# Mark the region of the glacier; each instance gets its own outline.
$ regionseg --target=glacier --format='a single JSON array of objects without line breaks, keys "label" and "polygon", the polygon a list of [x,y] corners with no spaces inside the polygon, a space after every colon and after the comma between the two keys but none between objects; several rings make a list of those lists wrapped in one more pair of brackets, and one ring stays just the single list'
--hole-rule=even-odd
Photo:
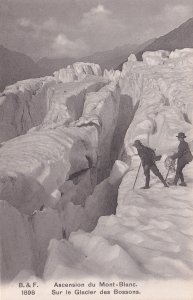
[{"label": "glacier", "polygon": [[[193,182],[193,163],[189,164],[185,169],[188,186],[165,189],[155,176],[151,174],[151,189],[147,191],[138,188],[143,184],[144,176],[141,169],[134,190],[133,186],[140,161],[133,144],[134,140],[139,139],[145,144],[155,149],[163,157],[157,164],[164,176],[167,172],[164,164],[166,157],[176,151],[178,144],[176,134],[183,130],[186,134],[188,143],[193,151],[193,83],[193,48],[170,52],[162,50],[143,53],[143,61],[138,62],[133,53],[123,67],[122,71],[112,70],[102,72],[99,65],[78,62],[47,77],[21,81],[7,87],[0,96],[0,196],[2,268],[1,273],[3,282],[11,282],[20,278],[40,278],[46,281],[50,280],[88,277],[148,280],[155,279],[190,279],[193,275],[193,206],[192,202]],[[169,181],[175,174],[169,172]]]}]

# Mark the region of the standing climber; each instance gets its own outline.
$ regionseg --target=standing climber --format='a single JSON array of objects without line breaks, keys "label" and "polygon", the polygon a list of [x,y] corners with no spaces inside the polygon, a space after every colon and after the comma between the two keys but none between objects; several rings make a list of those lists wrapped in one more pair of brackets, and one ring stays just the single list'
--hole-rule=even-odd
[{"label": "standing climber", "polygon": [[155,161],[160,159],[162,157],[160,156],[156,156],[155,151],[152,149],[143,145],[140,140],[136,140],[133,145],[135,147],[136,147],[141,160],[142,165],[144,170],[144,174],[146,178],[145,186],[142,188],[147,189],[151,188],[150,187],[149,185],[150,179],[150,170],[159,178],[166,188],[168,186],[162,175],[159,171],[156,165]]},{"label": "standing climber", "polygon": [[178,152],[169,157],[174,160],[177,159],[177,165],[175,177],[173,183],[170,185],[177,185],[179,178],[181,181],[180,186],[187,186],[187,185],[184,180],[183,172],[182,171],[185,166],[193,160],[193,157],[188,144],[184,139],[186,138],[185,134],[182,132],[181,132],[176,136],[180,142],[178,148]]}]

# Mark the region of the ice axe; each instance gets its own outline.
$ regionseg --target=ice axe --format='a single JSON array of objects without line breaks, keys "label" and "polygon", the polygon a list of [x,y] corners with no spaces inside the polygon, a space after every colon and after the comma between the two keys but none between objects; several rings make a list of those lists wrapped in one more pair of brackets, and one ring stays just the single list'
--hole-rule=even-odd
[{"label": "ice axe", "polygon": [[137,172],[137,173],[133,187],[133,189],[134,189],[138,176],[141,166],[141,161]]}]

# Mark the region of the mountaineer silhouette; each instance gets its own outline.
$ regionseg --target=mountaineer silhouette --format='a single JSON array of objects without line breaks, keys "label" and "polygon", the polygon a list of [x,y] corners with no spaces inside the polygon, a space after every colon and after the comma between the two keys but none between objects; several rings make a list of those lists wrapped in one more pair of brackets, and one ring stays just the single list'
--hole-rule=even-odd
[{"label": "mountaineer silhouette", "polygon": [[173,160],[177,159],[177,165],[176,172],[174,180],[171,184],[172,185],[177,185],[179,178],[181,181],[180,186],[187,186],[187,185],[184,180],[183,172],[182,172],[185,166],[193,160],[193,156],[190,150],[188,143],[184,140],[186,137],[186,135],[182,132],[181,132],[176,136],[180,142],[178,148],[178,152],[169,157]]},{"label": "mountaineer silhouette", "polygon": [[144,170],[144,174],[146,178],[145,186],[141,188],[145,189],[149,189],[151,187],[149,186],[150,180],[150,171],[152,171],[160,180],[164,185],[165,187],[169,187],[168,186],[161,173],[156,165],[156,161],[159,160],[160,160],[161,156],[156,156],[155,151],[149,147],[143,145],[140,140],[136,140],[133,145],[137,149],[139,157],[140,157],[142,165]]}]

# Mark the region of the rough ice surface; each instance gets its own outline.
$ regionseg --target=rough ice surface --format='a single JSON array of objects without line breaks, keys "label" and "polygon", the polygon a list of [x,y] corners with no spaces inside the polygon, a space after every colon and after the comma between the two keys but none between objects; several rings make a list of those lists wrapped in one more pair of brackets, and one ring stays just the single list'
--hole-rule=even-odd
[{"label": "rough ice surface", "polygon": [[39,79],[33,79],[21,81],[11,86],[8,86],[0,96],[0,124],[1,128],[0,137],[0,142],[2,142],[10,139],[25,133],[32,127],[40,124],[45,116],[48,109],[48,105],[50,96],[50,88],[56,85],[56,83],[51,76]]},{"label": "rough ice surface", "polygon": [[159,51],[152,52],[150,51],[144,52],[142,56],[143,60],[146,64],[151,66],[156,65],[160,65],[164,63],[164,61],[168,59],[170,52],[168,51],[163,50],[159,50]]},{"label": "rough ice surface", "polygon": [[81,117],[84,105],[85,97],[87,93],[96,91],[103,87],[107,82],[101,78],[93,76],[89,76],[89,78],[81,80],[80,82],[58,83],[51,91],[52,95],[49,101],[47,114],[41,123],[37,128],[33,128],[30,130],[51,129],[56,128],[63,125],[67,126],[74,121],[78,120]]},{"label": "rough ice surface", "polygon": [[[151,175],[151,190],[139,190],[144,182],[144,175],[141,169],[134,190],[133,186],[139,163],[139,159],[132,145],[135,139],[139,139],[145,144],[155,149],[157,154],[163,154],[158,166],[164,176],[167,172],[164,166],[164,161],[167,156],[176,151],[178,144],[176,134],[181,131],[185,132],[191,148],[193,150],[193,104],[192,100],[193,90],[193,49],[185,49],[172,52],[161,51],[144,53],[142,62],[137,62],[135,56],[131,55],[123,66],[122,73],[113,70],[104,72],[103,77],[99,65],[77,63],[53,74],[55,76],[21,82],[7,88],[1,98],[2,112],[2,145],[0,149],[0,185],[1,213],[3,280],[11,280],[27,276],[41,276],[44,280],[62,278],[83,278],[89,276],[144,279],[161,278],[183,279],[192,278],[193,272],[193,232],[192,228],[193,212],[192,198],[193,186],[193,170],[192,163],[185,168],[185,177],[189,187],[172,187],[168,189],[163,188],[157,177]],[[9,101],[17,104],[19,109],[26,112],[22,115],[10,107]],[[35,97],[34,115],[26,108],[33,98]],[[175,175],[170,172],[169,181]]]},{"label": "rough ice surface", "polygon": [[189,51],[188,54],[177,60],[175,59],[167,59],[163,65],[159,66],[148,66],[143,62],[127,62],[125,67],[123,65],[124,74],[120,82],[122,93],[129,95],[132,99],[134,105],[138,107],[131,125],[129,127],[125,137],[124,150],[128,153],[132,153],[131,145],[135,139],[139,139],[154,148],[158,148],[160,153],[170,153],[176,149],[178,142],[175,135],[180,131],[185,131],[188,137],[187,141],[192,143],[193,137],[192,125],[193,119],[193,107],[192,96],[193,88],[191,79],[193,75],[193,69],[190,65],[182,64],[182,59],[185,64],[187,58],[189,61]]},{"label": "rough ice surface", "polygon": [[185,48],[183,49],[176,49],[176,50],[171,52],[169,56],[170,59],[184,57],[188,55],[188,54],[192,55],[193,53],[193,49],[191,48]]},{"label": "rough ice surface", "polygon": [[[5,90],[0,95],[0,125],[1,129],[0,134],[0,143],[25,133],[32,127],[42,124],[45,117],[49,118],[46,113],[53,114],[53,118],[57,118],[50,107],[58,96],[58,106],[55,102],[55,109],[63,107],[62,111],[65,115],[69,112],[64,102],[70,102],[69,107],[73,107],[73,100],[75,97],[78,101],[78,93],[83,96],[86,91],[88,90],[97,89],[97,78],[94,79],[94,76],[101,75],[100,65],[79,63],[75,63],[73,66],[69,66],[65,69],[62,69],[54,73],[53,76],[48,76],[36,79],[29,79],[18,82],[5,88]],[[64,86],[58,85],[58,83],[62,83],[71,82],[84,79],[88,75],[93,75],[93,81],[91,77],[81,85],[71,86],[70,89],[68,85]],[[103,79],[98,77],[98,80],[102,85]],[[63,100],[62,93],[67,93]],[[81,101],[79,101],[79,106],[81,105]],[[72,76],[73,71],[75,75]],[[60,106],[61,101],[63,102]]]},{"label": "rough ice surface", "polygon": [[114,70],[110,69],[112,70],[106,70],[105,68],[103,75],[103,77],[109,80],[114,81],[119,81],[121,74],[122,73],[118,70]]},{"label": "rough ice surface", "polygon": [[100,66],[96,64],[92,63],[89,63],[77,62],[72,65],[71,65],[66,68],[61,69],[58,71],[54,72],[54,76],[57,82],[71,82],[75,80],[79,80],[82,79],[88,75],[102,76],[102,72]]}]

